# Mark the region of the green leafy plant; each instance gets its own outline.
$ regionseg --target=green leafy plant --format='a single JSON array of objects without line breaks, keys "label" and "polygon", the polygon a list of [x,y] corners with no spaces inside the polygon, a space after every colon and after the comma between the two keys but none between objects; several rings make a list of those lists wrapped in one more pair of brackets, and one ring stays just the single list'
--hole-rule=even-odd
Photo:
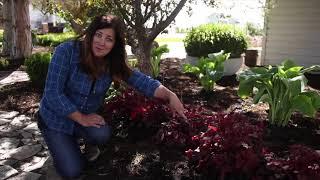
[{"label": "green leafy plant", "polygon": [[269,119],[272,124],[279,126],[286,126],[288,123],[293,112],[297,110],[309,116],[314,116],[316,112],[320,107],[320,98],[319,94],[313,91],[304,91],[307,81],[304,75],[305,72],[311,71],[320,68],[318,65],[303,69],[303,66],[297,66],[292,60],[285,60],[282,64],[276,67],[269,66],[267,67],[254,67],[242,72],[238,76],[240,83],[238,93],[239,96],[243,98],[252,94],[255,88],[257,90],[253,99],[254,103],[265,102],[269,104]]},{"label": "green leafy plant", "polygon": [[259,36],[263,35],[263,29],[258,27],[258,26],[252,23],[248,23],[246,24],[246,28],[247,30],[249,35],[252,36]]},{"label": "green leafy plant", "polygon": [[43,88],[44,87],[48,69],[51,58],[51,53],[35,53],[26,59],[25,63],[26,67],[26,71],[29,76],[32,83],[34,85],[37,87]]},{"label": "green leafy plant", "polygon": [[1,57],[0,60],[0,70],[5,70],[7,67],[8,69],[9,63],[8,59],[7,59],[3,57]]},{"label": "green leafy plant", "polygon": [[3,42],[3,32],[5,31],[1,30],[0,31],[0,42]]},{"label": "green leafy plant", "polygon": [[50,46],[55,47],[62,43],[63,42],[73,39],[77,36],[76,35],[74,32],[67,32],[65,33],[50,33],[43,35],[37,35],[36,40],[37,44],[43,46]]},{"label": "green leafy plant", "polygon": [[191,73],[196,75],[200,81],[200,83],[203,87],[205,91],[212,91],[214,87],[216,81],[217,81],[222,78],[224,70],[224,62],[230,57],[230,53],[224,53],[224,51],[219,51],[221,52],[217,53],[208,54],[208,57],[201,57],[195,66],[194,66],[190,64],[185,64],[183,67],[183,72],[186,73]]},{"label": "green leafy plant", "polygon": [[237,26],[222,24],[207,24],[191,29],[187,34],[184,40],[184,44],[186,51],[189,56],[204,57],[208,54],[214,52],[219,52],[223,50],[228,53],[231,53],[230,57],[232,58],[236,57],[240,57],[243,52],[247,49],[248,43],[245,34],[242,29],[235,27]]},{"label": "green leafy plant", "polygon": [[161,57],[163,53],[168,53],[169,51],[169,50],[166,44],[164,45],[162,45],[158,47],[153,48],[151,51],[151,72],[153,77],[158,77],[158,76],[160,72],[160,65]]}]

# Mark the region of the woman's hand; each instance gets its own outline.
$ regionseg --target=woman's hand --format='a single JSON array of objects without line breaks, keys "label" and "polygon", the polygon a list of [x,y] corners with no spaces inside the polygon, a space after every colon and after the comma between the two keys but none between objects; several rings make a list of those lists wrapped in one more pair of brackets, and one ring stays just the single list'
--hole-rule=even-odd
[{"label": "woman's hand", "polygon": [[184,113],[185,109],[184,109],[183,105],[175,93],[174,93],[164,86],[162,85],[160,85],[155,91],[155,92],[154,96],[161,99],[168,100],[169,102],[169,106],[174,113],[177,112],[182,118],[187,119]]},{"label": "woman's hand", "polygon": [[80,120],[76,121],[83,126],[88,127],[95,127],[99,128],[104,125],[105,125],[105,121],[103,117],[97,114],[92,113],[94,114],[83,115],[83,116]]},{"label": "woman's hand", "polygon": [[187,119],[187,118],[184,113],[185,109],[184,109],[183,105],[175,93],[171,92],[169,96],[169,106],[173,112],[177,112],[182,118]]},{"label": "woman's hand", "polygon": [[94,113],[90,114],[84,114],[77,111],[69,115],[69,119],[70,118],[78,123],[83,126],[88,127],[95,127],[99,128],[104,125],[105,125],[105,121],[103,117],[99,115]]}]

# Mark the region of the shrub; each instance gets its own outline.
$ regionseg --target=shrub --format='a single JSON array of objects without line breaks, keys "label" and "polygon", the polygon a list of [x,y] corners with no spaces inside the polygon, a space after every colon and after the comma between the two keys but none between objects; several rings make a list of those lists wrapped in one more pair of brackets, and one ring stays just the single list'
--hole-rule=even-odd
[{"label": "shrub", "polygon": [[188,32],[186,37],[184,40],[184,44],[187,54],[191,56],[202,57],[206,57],[207,54],[219,52],[223,50],[228,53],[231,52],[231,58],[236,57],[240,57],[247,47],[248,46],[247,42],[246,37],[242,31],[238,28],[234,26],[230,25],[218,24],[208,24],[206,25],[202,25],[196,28],[194,28]]},{"label": "shrub", "polygon": [[9,61],[5,58],[1,57],[0,60],[0,70],[5,70],[9,65]]},{"label": "shrub", "polygon": [[259,36],[263,35],[263,29],[259,28],[259,27],[252,23],[248,23],[246,24],[246,28],[247,30],[249,35],[252,36]]},{"label": "shrub", "polygon": [[45,46],[50,46],[55,47],[62,43],[63,42],[67,41],[71,39],[75,38],[75,35],[76,36],[74,32],[68,32],[64,33],[50,33],[43,35],[37,35],[37,37],[36,41],[38,45]]},{"label": "shrub", "polygon": [[35,53],[26,59],[25,63],[26,67],[26,71],[29,76],[32,83],[34,85],[37,87],[43,88],[44,87],[48,69],[49,63],[51,59],[51,53]]}]

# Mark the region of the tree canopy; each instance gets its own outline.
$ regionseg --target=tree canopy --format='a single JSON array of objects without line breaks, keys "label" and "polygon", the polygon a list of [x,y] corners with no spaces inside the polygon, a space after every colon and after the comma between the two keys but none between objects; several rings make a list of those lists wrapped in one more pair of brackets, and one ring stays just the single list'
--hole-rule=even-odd
[{"label": "tree canopy", "polygon": [[[138,58],[140,70],[148,74],[150,73],[150,53],[154,39],[167,27],[172,23],[178,14],[184,7],[191,10],[192,3],[196,3],[196,0],[33,0],[34,2],[38,1],[42,1],[42,3],[34,3],[39,9],[44,8],[44,9],[49,8],[49,10],[42,10],[42,12],[53,12],[64,18],[65,20],[69,22],[76,33],[80,34],[84,30],[91,18],[99,14],[110,13],[120,16],[122,18],[126,28],[126,38],[127,42],[132,48],[133,52]],[[215,5],[216,0],[203,1],[210,5]]]}]

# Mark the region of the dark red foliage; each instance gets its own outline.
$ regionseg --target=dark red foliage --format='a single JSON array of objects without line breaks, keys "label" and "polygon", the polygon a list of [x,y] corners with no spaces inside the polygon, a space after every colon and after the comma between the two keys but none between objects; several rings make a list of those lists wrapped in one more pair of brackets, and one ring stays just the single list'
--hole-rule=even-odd
[{"label": "dark red foliage", "polygon": [[172,148],[179,146],[185,149],[185,153],[192,165],[204,174],[210,174],[212,171],[219,172],[220,177],[224,177],[225,174],[230,173],[248,174],[253,175],[261,163],[262,156],[261,155],[262,143],[263,125],[253,125],[243,116],[239,114],[220,114],[210,115],[202,113],[200,109],[192,109],[192,107],[185,107],[188,111],[186,115],[189,121],[185,122],[180,119],[173,119],[165,124],[159,131],[158,134],[159,140],[166,145]]},{"label": "dark red foliage", "polygon": [[284,177],[291,179],[305,180],[314,179],[320,179],[320,155],[314,150],[303,145],[291,145],[286,156],[282,158],[277,157],[274,153],[266,153],[265,158],[267,161],[267,168],[273,171],[279,175],[279,176]]},{"label": "dark red foliage", "polygon": [[234,177],[241,177],[245,179],[262,179],[268,177],[272,179],[296,179],[300,180],[311,179],[320,179],[320,155],[311,149],[301,145],[295,145],[290,147],[289,151],[279,156],[269,151],[267,147],[262,147],[263,141],[262,137],[265,131],[265,124],[250,122],[247,117],[237,113],[225,114],[219,113],[215,114],[209,113],[203,107],[189,105],[185,106],[186,110],[187,121],[178,116],[173,117],[166,105],[166,103],[157,99],[147,98],[132,90],[128,90],[120,96],[113,99],[106,104],[104,113],[104,117],[112,117],[113,120],[124,122],[120,127],[122,132],[127,126],[130,135],[130,127],[133,127],[133,134],[140,133],[142,138],[146,138],[148,130],[152,130],[153,142],[159,144],[163,147],[172,148],[185,151],[185,154],[189,161],[190,168],[195,170],[206,176],[220,179],[224,179],[231,175]]},{"label": "dark red foliage", "polygon": [[128,89],[120,95],[114,98],[105,104],[104,113],[105,115],[110,117],[111,113],[113,118],[125,118],[134,121],[143,121],[147,123],[167,121],[168,115],[167,116],[168,110],[166,106],[165,102],[158,99],[148,98],[137,92],[131,89]]},{"label": "dark red foliage", "polygon": [[253,125],[243,116],[239,114],[218,114],[214,116],[214,121],[212,121],[208,127],[207,131],[201,134],[200,142],[200,146],[193,151],[193,155],[191,161],[194,161],[198,169],[204,173],[210,173],[210,171],[214,169],[219,172],[220,177],[224,177],[227,173],[234,173],[254,175],[261,162],[260,152],[262,148],[262,142],[263,126]]},{"label": "dark red foliage", "polygon": [[154,135],[158,130],[162,122],[169,121],[169,111],[165,103],[158,99],[148,98],[137,92],[131,89],[128,89],[120,95],[106,102],[104,110],[103,115],[109,122],[113,126],[115,134],[121,134],[120,136],[124,137],[128,136],[129,140],[136,141],[140,140],[145,139]]}]

